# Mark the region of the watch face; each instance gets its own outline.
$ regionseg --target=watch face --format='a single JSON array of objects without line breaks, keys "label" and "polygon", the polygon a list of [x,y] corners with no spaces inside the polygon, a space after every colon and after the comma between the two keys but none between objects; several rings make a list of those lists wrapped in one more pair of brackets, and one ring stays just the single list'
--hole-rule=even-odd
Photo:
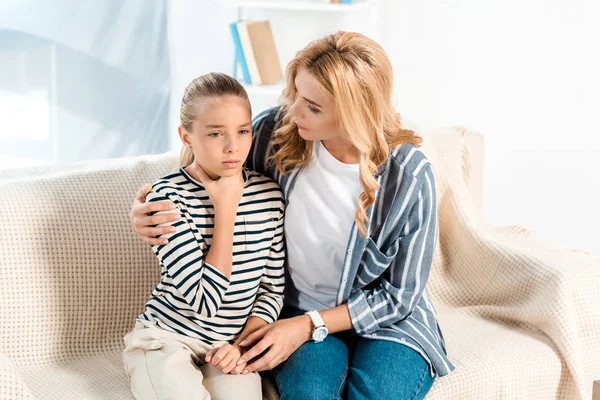
[{"label": "watch face", "polygon": [[323,327],[319,327],[314,331],[312,336],[314,341],[316,342],[320,342],[324,340],[326,337],[328,333],[328,332],[327,328]]}]

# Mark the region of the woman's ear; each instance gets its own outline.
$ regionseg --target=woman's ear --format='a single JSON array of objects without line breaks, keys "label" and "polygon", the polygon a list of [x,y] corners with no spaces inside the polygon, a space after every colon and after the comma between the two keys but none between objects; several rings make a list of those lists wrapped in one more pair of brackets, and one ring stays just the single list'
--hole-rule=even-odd
[{"label": "woman's ear", "polygon": [[178,128],[178,133],[182,142],[185,146],[191,147],[191,142],[189,137],[189,133],[186,131],[184,127],[180,125]]}]

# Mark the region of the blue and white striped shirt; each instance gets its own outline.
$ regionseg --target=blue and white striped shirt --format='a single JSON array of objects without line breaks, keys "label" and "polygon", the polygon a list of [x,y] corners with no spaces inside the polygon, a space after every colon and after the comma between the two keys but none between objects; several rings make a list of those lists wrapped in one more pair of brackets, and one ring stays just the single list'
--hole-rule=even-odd
[{"label": "blue and white striped shirt", "polygon": [[177,228],[176,232],[167,236],[169,240],[168,244],[151,246],[160,263],[162,277],[146,306],[146,311],[137,318],[143,322],[150,322],[161,328],[201,340],[211,345],[231,343],[240,335],[249,316],[257,316],[270,323],[276,320],[283,304],[285,249],[283,231],[284,202],[282,192],[276,182],[255,172],[244,170],[244,192],[237,211],[234,230],[232,273],[230,279],[204,260],[212,242],[214,227],[214,208],[204,187],[181,168],[177,172],[162,178],[156,182],[147,197],[147,202],[170,200],[177,206],[181,219],[171,224]]},{"label": "blue and white striped shirt", "polygon": [[[447,356],[444,339],[437,321],[435,309],[428,297],[426,286],[429,275],[438,234],[437,203],[434,174],[431,165],[423,153],[414,144],[406,143],[391,150],[390,156],[375,175],[381,187],[377,192],[375,202],[367,211],[370,221],[367,238],[361,237],[355,223],[351,231],[342,270],[340,286],[336,304],[348,304],[354,331],[362,337],[394,341],[413,348],[428,362],[431,375],[445,376],[454,369]],[[294,187],[300,169],[285,175],[281,175],[273,163],[266,162],[272,152],[270,138],[284,116],[280,108],[273,108],[258,115],[253,122],[253,146],[247,160],[247,166],[278,181],[287,200]]]}]

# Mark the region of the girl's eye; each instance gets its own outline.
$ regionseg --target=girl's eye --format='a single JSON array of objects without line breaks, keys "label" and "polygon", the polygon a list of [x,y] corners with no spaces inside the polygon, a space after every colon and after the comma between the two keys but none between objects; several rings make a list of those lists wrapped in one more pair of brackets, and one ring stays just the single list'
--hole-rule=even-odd
[{"label": "girl's eye", "polygon": [[251,131],[247,130],[241,130],[239,133],[244,135],[249,133]]},{"label": "girl's eye", "polygon": [[307,106],[310,112],[314,114],[319,114],[320,112],[320,111],[313,107],[309,105]]},{"label": "girl's eye", "polygon": [[216,137],[220,135],[220,132],[214,132],[212,133],[211,133],[207,136],[212,137]]}]

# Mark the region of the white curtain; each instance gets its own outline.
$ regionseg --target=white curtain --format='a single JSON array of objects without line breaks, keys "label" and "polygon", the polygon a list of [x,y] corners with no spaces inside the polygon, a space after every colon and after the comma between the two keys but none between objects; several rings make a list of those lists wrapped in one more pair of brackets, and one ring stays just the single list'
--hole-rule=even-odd
[{"label": "white curtain", "polygon": [[109,158],[162,152],[168,150],[168,125],[171,82],[168,30],[168,0],[115,0],[93,1],[59,0],[3,0],[0,4],[0,168],[71,162],[92,159]]}]

